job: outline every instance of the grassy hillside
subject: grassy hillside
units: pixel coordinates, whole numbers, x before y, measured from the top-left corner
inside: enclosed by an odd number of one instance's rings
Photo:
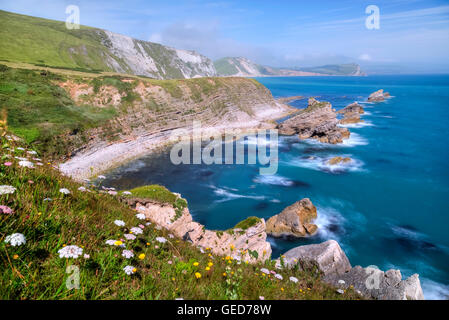
[[[359,71],[359,66],[356,64],[341,64],[337,65],[327,65],[316,67],[309,67],[301,68],[298,70],[309,72],[319,73],[323,74],[332,75],[353,75]]]
[[[67,29],[64,22],[32,17],[8,12],[0,10],[0,42],[5,45],[0,46],[0,60],[15,62],[21,62],[44,66],[56,67],[89,72],[109,71],[148,76],[159,79],[166,79],[189,78],[195,76],[214,76],[215,72],[212,62],[207,58],[193,52],[176,50],[154,43],[133,39],[129,37],[113,34],[104,30],[83,26],[78,29],[71,30]],[[192,58],[197,62],[191,63]]]
[[[272,262],[254,265],[245,264],[231,258],[211,255],[207,250],[203,253],[188,243],[176,238],[138,218],[136,213],[119,200],[117,196],[101,191],[92,185],[82,186],[61,175],[44,159],[40,159],[24,142],[16,141],[5,130],[4,120],[0,132],[1,158],[0,175],[0,299],[251,299],[257,299],[261,296],[267,299],[354,299],[358,297],[351,289],[340,295],[331,287],[322,283],[315,272],[301,272],[295,269],[282,271],[283,281],[260,272],[261,267],[275,269]],[[153,186],[134,190],[137,194],[174,206],[176,197],[163,187]],[[133,240],[126,240],[124,234],[129,234],[131,228],[139,226],[144,231]],[[72,277],[75,267],[79,272],[79,289],[68,288],[65,284],[76,284]],[[75,248],[80,255],[62,256],[63,251]],[[296,284],[288,279],[293,275],[300,280]],[[132,251],[132,257],[126,258],[124,249]],[[122,220],[125,226],[120,226],[117,220]],[[12,234],[19,242],[11,240]],[[128,275],[125,270],[133,274]]]

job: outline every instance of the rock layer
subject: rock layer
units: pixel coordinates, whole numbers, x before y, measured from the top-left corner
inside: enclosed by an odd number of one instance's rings
[[[296,115],[290,118],[278,125],[279,133],[283,135],[291,135],[298,134],[300,139],[314,138],[323,143],[328,143],[333,144],[342,143],[344,138],[345,139],[349,138],[350,134],[346,128],[340,128],[337,126],[338,122],[337,116],[330,103],[317,101],[316,99],[310,98],[308,102],[308,107],[302,110]]]
[[[170,205],[139,199],[134,201],[136,210],[140,213],[145,214],[146,218],[171,232],[176,236],[186,241],[190,241],[194,245],[203,248],[209,248],[212,254],[223,256],[228,256],[250,262],[264,261],[270,258],[271,254],[271,247],[270,243],[266,241],[265,223],[264,219],[253,218],[252,223],[243,228],[235,228],[225,231],[213,231],[205,229],[204,225],[193,221],[191,214],[187,208],[183,210],[180,216],[177,216],[175,209]]]
[[[317,212],[316,208],[308,198],[306,198],[296,202],[283,210],[280,214],[274,216],[268,219],[266,226],[267,233],[276,237],[284,236],[305,237],[313,234],[317,231],[318,227],[312,223],[317,217]]]
[[[342,114],[343,114],[343,118],[338,122],[341,124],[349,124],[363,122],[360,117],[361,114],[364,114],[364,110],[363,107],[356,103],[353,103],[338,111],[337,113]]]
[[[388,92],[384,92],[383,89],[381,89],[371,94],[370,95],[368,99],[369,102],[381,102],[385,100],[386,99],[391,97],[389,93]]]

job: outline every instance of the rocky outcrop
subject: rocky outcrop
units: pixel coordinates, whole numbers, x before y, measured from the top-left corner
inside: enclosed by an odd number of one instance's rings
[[[391,97],[389,93],[388,92],[384,92],[383,89],[381,89],[371,94],[370,95],[368,99],[369,102],[381,102]]]
[[[141,203],[138,199],[135,203],[135,207],[138,212],[145,214],[146,218],[171,232],[176,236],[197,246],[203,248],[209,248],[212,254],[223,256],[230,256],[234,258],[249,262],[264,261],[270,258],[271,254],[271,247],[270,243],[266,241],[265,223],[264,219],[252,217],[238,224],[235,228],[225,231],[214,231],[205,229],[204,225],[193,221],[192,217],[187,208],[177,214],[174,208],[170,205],[157,203],[148,200]]]
[[[328,160],[326,163],[330,165],[335,165],[348,163],[352,161],[352,159],[348,157],[345,157],[337,156]]]
[[[334,275],[339,275],[343,274],[352,268],[348,259],[336,240],[330,240],[323,243],[300,246],[287,251],[282,257],[282,263],[280,259],[276,260],[276,265],[279,267],[283,266],[289,268],[297,266],[302,270],[311,270],[315,269],[325,276]]]
[[[356,266],[344,274],[336,275],[331,275],[323,277],[324,281],[333,285],[344,289],[351,286],[365,297],[381,300],[425,300],[418,275],[417,273],[402,281],[401,271],[392,269],[385,272],[373,267],[362,268],[361,266]]]
[[[360,117],[361,114],[364,114],[364,110],[362,106],[361,106],[355,102],[338,111],[337,113],[342,114],[343,114],[343,118],[338,122],[341,124],[349,124],[363,122]]]
[[[359,266],[352,268],[348,259],[337,242],[333,240],[330,240],[320,244],[315,244],[296,247],[286,252],[281,258],[276,260],[276,266],[279,268],[292,268],[297,266],[302,270],[316,270],[321,273],[323,281],[332,285],[340,289],[354,288],[358,293],[367,298],[383,300],[423,300],[424,297],[417,273],[402,281],[401,271],[392,269],[384,272],[376,268],[371,267],[363,268]]]
[[[281,213],[272,217],[267,221],[266,228],[267,233],[273,236],[278,237],[283,236],[304,237],[312,235],[317,231],[318,227],[312,223],[317,217],[317,209],[308,198],[306,198],[296,202],[283,210]]]
[[[283,135],[291,135],[298,134],[300,139],[306,139],[310,138],[315,139],[323,143],[328,143],[333,144],[342,143],[344,138],[345,139],[349,138],[350,134],[347,129],[338,127],[338,121],[336,113],[332,108],[331,104],[327,102],[321,102],[311,97],[308,102],[308,107],[302,110],[296,115],[290,118],[278,125],[279,133]]]

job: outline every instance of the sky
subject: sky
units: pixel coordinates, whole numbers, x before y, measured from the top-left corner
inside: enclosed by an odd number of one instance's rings
[[[231,56],[243,56],[262,64],[275,67],[313,66],[326,64],[354,62],[359,63],[366,69],[418,73],[449,72],[449,0],[337,0],[289,0],[238,0],[168,0],[162,1],[150,0],[102,1],[84,0],[0,0],[0,9],[35,16],[64,21],[68,15],[64,12],[68,5],[77,5],[80,9],[80,20],[81,24],[100,28],[181,49],[194,50],[213,59]],[[375,5],[379,10],[379,29],[368,29],[365,23],[371,12],[366,13],[368,5]]]

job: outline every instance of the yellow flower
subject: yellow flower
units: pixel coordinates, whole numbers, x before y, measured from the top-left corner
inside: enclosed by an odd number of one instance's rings
[[[137,270],[136,268],[133,268],[132,272],[133,271],[134,274]]]
[[[232,243],[230,246],[231,251],[232,251],[236,248],[235,247]]]
[[[16,253],[13,257],[14,260],[18,259],[19,257]]]
[[[231,264],[233,262],[230,260],[228,260],[228,264]]]
[[[205,270],[208,271],[210,270],[210,267],[206,267]]]
[[[284,288],[281,288],[281,291],[284,291]]]
[[[63,244],[63,247],[67,246],[65,245],[67,244]]]
[[[208,256],[211,257],[212,257],[212,254],[209,253]]]
[[[172,281],[175,281],[175,277],[174,278],[173,276]]]
[[[229,256],[226,256],[225,258],[226,260],[230,260],[233,259]]]
[[[150,246],[150,243],[148,242],[145,244],[148,246]]]
[[[38,212],[38,216],[42,215],[42,212]]]
[[[225,278],[227,276],[226,272],[224,272],[223,275]]]
[[[212,267],[213,265],[213,263],[212,262],[208,262],[208,267]]]
[[[119,240],[117,241],[116,242],[115,240],[114,245],[119,246],[123,244],[123,242]]]
[[[201,274],[198,272],[196,272],[195,275],[196,278],[199,279],[201,278]]]
[[[193,264],[194,266],[198,266],[200,264],[198,262],[194,262]]]
[[[141,260],[143,260],[145,258],[145,254],[141,253],[143,254],[141,254],[137,257]]]

